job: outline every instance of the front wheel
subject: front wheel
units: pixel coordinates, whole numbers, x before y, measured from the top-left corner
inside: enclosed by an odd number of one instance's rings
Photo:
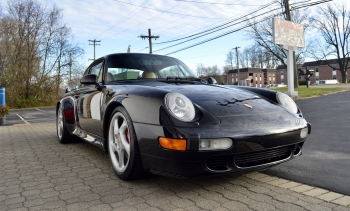
[[[63,109],[60,107],[57,112],[56,121],[57,135],[60,143],[69,143],[71,138],[71,137],[66,127],[65,118],[64,119]]]
[[[144,176],[145,172],[143,167],[136,136],[135,131],[133,127],[131,119],[128,114],[124,107],[117,107],[113,112],[110,120],[108,136],[108,149],[113,169],[118,177],[124,180],[138,179]]]

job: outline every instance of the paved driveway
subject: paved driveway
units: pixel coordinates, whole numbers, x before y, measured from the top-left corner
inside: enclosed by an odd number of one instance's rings
[[[325,96],[296,101],[306,118],[312,125],[312,132],[305,143],[303,148],[303,152],[302,156],[298,158],[269,169],[266,173],[304,183],[332,190],[343,194],[350,195],[350,115],[350,91],[347,91]]]
[[[111,210],[211,210],[350,210],[350,197],[305,185],[257,173],[244,176],[231,176],[227,175],[216,177],[197,178],[182,180],[153,175],[143,180],[128,182],[118,179],[111,167],[108,155],[99,149],[85,142],[74,143],[63,145],[58,143],[56,136],[54,123],[46,123],[44,124],[35,124],[0,127],[0,210],[94,210],[98,211]]]

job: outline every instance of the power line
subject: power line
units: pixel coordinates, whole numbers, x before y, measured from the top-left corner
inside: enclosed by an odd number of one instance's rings
[[[245,28],[249,27],[253,25],[267,20],[275,16],[276,15],[272,15],[258,21],[254,23],[248,24],[237,29],[232,30],[228,32],[222,34],[211,38],[194,44],[178,50],[165,54],[166,55],[174,54],[175,53],[191,48],[205,43],[219,38],[227,35],[241,30]],[[282,14],[281,12],[280,14]]]
[[[183,0],[174,0],[176,1],[189,2],[193,3],[197,3],[212,4],[227,5],[235,5],[250,6],[260,6],[262,5],[258,5],[242,4],[238,4],[226,3],[210,2],[201,2],[197,1]]]
[[[145,22],[146,22],[151,19],[162,14],[162,13],[159,14],[145,21],[140,23],[140,24],[137,25],[127,29],[119,33],[121,33],[127,31],[135,27],[144,23]],[[125,45],[125,43],[131,44],[129,43],[137,38],[132,38],[134,39],[131,39],[124,43],[114,48],[113,49],[117,49],[119,47],[123,45]],[[179,5],[178,3],[177,5],[176,5],[173,7],[168,10],[170,10]],[[206,7],[211,6],[209,5],[201,8],[201,9],[208,8]],[[181,18],[183,18],[188,16],[190,15],[186,15]],[[107,51],[113,50],[111,49],[109,50],[104,50]],[[132,42],[133,46],[135,46],[134,42],[133,44]],[[164,30],[161,32],[166,31],[168,30]],[[140,43],[141,42],[137,42],[136,44]],[[197,10],[195,10],[197,11],[201,10],[199,9]],[[159,27],[155,29],[161,28]],[[109,37],[115,36],[113,35]],[[167,9],[165,12],[168,11]],[[199,16],[197,19],[200,18]],[[192,13],[196,12],[195,11],[193,12]],[[212,14],[215,12],[211,13]],[[181,19],[180,17],[179,19]]]
[[[237,17],[226,18],[226,20],[222,21],[220,21],[216,23],[203,27],[200,28],[194,31],[194,32],[199,31],[202,29],[209,28],[207,27],[217,24],[221,24],[226,22],[224,21],[230,20],[232,21],[239,18],[240,17],[245,17],[255,12],[255,10],[252,10],[240,15],[235,16]],[[177,28],[182,26],[183,25],[187,25],[188,23],[192,23],[194,20],[190,21],[189,21],[177,26],[175,26],[171,28],[168,29],[168,30],[164,30],[158,33],[160,33],[165,31],[169,31],[171,29]],[[206,6],[201,9],[209,7],[210,5]],[[160,43],[153,43],[156,44],[163,44],[164,42]],[[213,12],[209,14],[217,13],[216,12],[216,11]],[[174,38],[176,39],[172,39],[175,40],[179,38]],[[180,36],[179,36],[177,37],[182,37]],[[221,10],[220,12],[222,12]],[[235,19],[232,19],[233,18]]]
[[[239,20],[247,17],[247,16],[257,12],[264,9],[273,4],[277,2],[278,1],[273,1],[253,11],[248,14],[244,14],[241,16],[228,22],[212,28],[198,33],[194,34],[181,38],[173,40],[157,43],[154,44],[163,44],[171,42],[175,42],[181,40],[193,37],[201,34],[206,33],[210,31],[212,31],[216,29],[224,26],[230,24],[229,26],[232,26],[232,23],[233,23]],[[276,10],[275,8],[274,10]],[[273,11],[272,9],[271,11]],[[227,28],[226,26],[225,28]]]
[[[233,23],[243,18],[246,18],[247,16],[257,12],[266,8],[279,1],[274,1],[262,6],[257,9],[252,11],[247,14],[244,14],[241,16],[228,22],[215,27],[201,32],[184,37],[167,41],[162,42],[158,43],[153,43],[156,45],[179,41],[185,39],[195,36],[200,35],[198,34],[206,33],[209,31],[214,30],[218,28],[222,27],[226,25],[231,24],[230,26],[235,25],[230,23]],[[304,6],[304,3],[310,1],[311,0],[307,0],[309,1],[298,2],[292,4],[292,5],[299,4],[303,3]],[[323,1],[318,1],[320,2],[333,1],[331,0],[321,0]],[[269,12],[279,9],[279,8],[271,10]],[[251,18],[254,18],[260,16],[260,15],[256,16]],[[202,36],[198,36],[197,38],[201,37]],[[228,27],[225,27],[222,29],[226,28]],[[266,14],[266,11],[265,13],[262,14]],[[300,8],[302,7],[297,7]],[[215,32],[218,30],[214,31]],[[240,21],[239,23],[241,23]]]
[[[140,6],[141,5],[137,5],[130,3],[117,0],[113,0],[115,1],[126,4],[135,6],[140,7],[147,9],[153,10],[164,13],[164,12],[167,13],[176,15],[180,15],[183,16],[187,14],[176,13],[174,12],[169,12],[168,10],[166,11],[153,8]],[[196,16],[189,15],[187,16],[193,17],[208,18],[210,17],[206,17]],[[209,18],[212,19],[223,19],[221,18]]]
[[[211,5],[208,5],[194,11],[189,14],[172,21],[171,23],[173,23],[179,20],[188,16],[189,15],[206,8],[210,6]],[[115,49],[125,44],[126,43],[128,43],[136,39],[137,38],[132,38],[134,39],[131,39],[127,41],[113,49]],[[167,24],[166,24],[156,28],[154,29],[158,29],[164,27],[166,25],[171,24],[169,23]],[[137,25],[139,25],[159,15],[161,14],[158,14],[158,15],[154,16],[151,18],[139,24]],[[167,30],[163,30],[158,33],[169,31],[169,29]],[[134,46],[142,42],[137,42],[136,44],[132,43],[133,45]],[[216,13],[215,11],[211,13],[208,15]],[[200,19],[200,17],[196,17],[198,18],[194,18],[196,19]],[[189,23],[192,21],[189,21],[185,23]],[[179,5],[178,3],[176,6],[175,4],[175,7]],[[173,7],[169,9],[175,8]],[[110,50],[106,50],[104,51],[108,51]],[[129,30],[127,29],[128,30],[123,30],[125,31]],[[132,27],[133,28],[136,26]],[[144,49],[140,50],[141,51]],[[131,29],[130,27],[129,29]],[[222,13],[222,10],[221,11]]]
[[[129,30],[148,21],[153,18],[158,16],[163,13],[176,7],[182,3],[179,3],[165,11],[150,18],[136,25],[125,30],[120,32],[121,33]],[[112,49],[111,50],[115,49],[125,44],[125,43],[122,44]],[[136,39],[136,37],[132,39],[131,40],[131,41]],[[130,41],[129,39],[128,43]]]
[[[272,18],[272,17],[280,15],[284,13],[285,12],[283,12],[263,18],[256,22],[248,24],[237,29],[235,29],[225,33],[219,35],[208,39],[194,44],[177,50],[166,54],[164,55],[168,55],[172,54],[188,49],[205,43],[219,38],[227,35],[241,30],[245,28],[249,27],[253,25],[267,20]],[[319,2],[318,4],[330,1],[332,0],[320,0],[322,1],[317,1]],[[315,4],[315,2],[311,2],[310,5],[316,5]],[[305,7],[309,6],[309,4],[306,4],[304,7]]]
[[[204,34],[200,35],[197,36],[187,40],[183,41],[179,43],[174,44],[160,49],[155,51],[155,52],[170,48],[176,46],[199,38],[213,33],[216,32],[220,31],[224,29],[240,23],[242,23],[248,20],[242,20],[238,22],[221,28],[213,31],[211,32],[209,32],[210,30]],[[275,8],[277,9],[274,9],[270,11],[266,12],[262,14],[257,15],[251,18],[255,18],[258,17],[262,15],[264,15],[280,8]]]
[[[137,8],[131,12],[130,15],[129,15],[125,17],[120,21],[116,24],[112,26],[98,35],[97,37],[101,36],[102,35],[110,30],[122,22],[126,20],[130,17],[133,12],[137,10]],[[145,9],[142,9],[140,10],[136,13],[132,15],[135,15],[142,11],[143,10]],[[148,1],[146,0],[140,5],[142,5]],[[155,3],[150,4],[152,5]]]

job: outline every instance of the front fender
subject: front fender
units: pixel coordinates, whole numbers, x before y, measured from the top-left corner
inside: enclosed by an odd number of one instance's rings
[[[73,97],[69,96],[62,98],[57,104],[56,116],[59,108],[62,108],[63,110],[64,119],[66,124],[67,129],[71,134],[74,130],[76,125],[77,119],[75,103],[74,104],[75,100]]]

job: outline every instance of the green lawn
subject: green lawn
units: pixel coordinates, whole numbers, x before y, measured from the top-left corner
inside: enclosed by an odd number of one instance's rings
[[[295,88],[295,91],[298,91],[298,94],[299,98],[304,98],[317,96],[321,96],[325,95],[342,91],[346,90],[350,90],[349,88],[316,88],[312,87],[306,88],[306,86],[302,86],[302,87]],[[288,89],[287,87],[282,87],[280,88],[269,88],[272,90],[278,91],[283,93],[289,90]]]

